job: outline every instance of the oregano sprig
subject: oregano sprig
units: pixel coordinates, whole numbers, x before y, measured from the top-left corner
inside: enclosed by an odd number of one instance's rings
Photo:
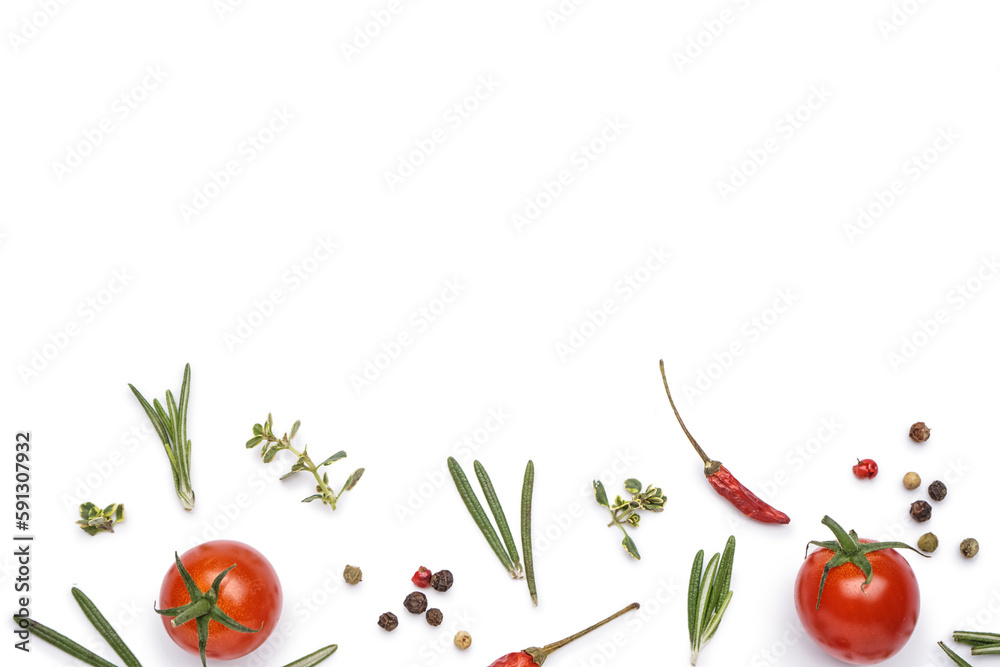
[[[631,478],[625,481],[625,488],[633,496],[628,500],[623,499],[620,495],[616,497],[614,505],[610,504],[603,484],[599,479],[593,482],[596,501],[601,505],[607,507],[612,515],[612,521],[607,525],[610,527],[617,524],[622,531],[624,536],[621,546],[635,559],[639,561],[641,557],[634,542],[625,529],[626,523],[634,528],[638,527],[640,520],[639,510],[644,510],[656,513],[663,511],[667,498],[663,495],[662,488],[649,486],[643,492],[641,483],[638,479]]]
[[[340,451],[332,455],[317,465],[311,459],[305,446],[299,451],[291,444],[300,426],[300,420],[295,421],[290,431],[277,438],[272,431],[273,421],[270,412],[264,424],[254,424],[253,435],[246,443],[246,448],[251,449],[262,443],[261,458],[266,463],[270,463],[280,451],[287,450],[298,458],[289,471],[280,477],[281,481],[301,471],[309,471],[316,480],[316,493],[303,499],[306,503],[320,500],[334,511],[341,495],[346,491],[353,489],[361,478],[365,470],[361,467],[352,473],[338,493],[334,493],[329,484],[328,472],[324,471],[320,475],[320,469],[346,457],[346,451]]]

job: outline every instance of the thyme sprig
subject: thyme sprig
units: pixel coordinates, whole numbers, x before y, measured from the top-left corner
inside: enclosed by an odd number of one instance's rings
[[[280,477],[281,481],[301,471],[309,471],[316,480],[316,493],[303,499],[305,503],[321,500],[325,504],[336,510],[337,501],[344,492],[353,489],[361,478],[365,470],[361,467],[352,473],[338,493],[334,493],[329,484],[328,471],[320,473],[320,469],[346,457],[346,451],[339,451],[317,465],[311,459],[305,445],[300,452],[291,444],[300,426],[299,419],[293,424],[291,430],[279,438],[275,436],[272,429],[273,423],[273,416],[269,413],[266,421],[262,424],[254,424],[253,435],[246,443],[246,448],[251,449],[262,443],[261,458],[266,463],[270,463],[280,451],[287,450],[298,458],[289,471]]]

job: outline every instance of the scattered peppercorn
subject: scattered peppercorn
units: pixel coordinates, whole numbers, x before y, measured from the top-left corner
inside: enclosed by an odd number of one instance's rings
[[[398,618],[391,612],[386,612],[379,617],[378,626],[389,632],[390,632],[397,628],[398,624]]]
[[[920,550],[929,553],[934,552],[938,546],[938,538],[932,533],[926,533],[919,538],[917,545]]]
[[[911,504],[910,514],[913,519],[919,522],[925,522],[931,518],[932,509],[929,503],[923,500],[919,500]]]
[[[873,459],[858,459],[858,464],[852,467],[852,469],[855,476],[860,479],[873,479],[878,473],[878,465]]]
[[[426,615],[426,619],[429,625],[434,626],[440,626],[443,621],[443,615],[440,610],[435,608],[427,609]]]
[[[471,636],[467,631],[461,631],[456,634],[454,639],[454,643],[459,649],[463,650],[467,649],[471,646],[472,640]]]
[[[921,478],[917,473],[913,472],[907,472],[903,479],[903,484],[905,488],[909,490],[913,490],[919,488],[921,484]]]
[[[343,576],[346,582],[350,585],[355,585],[362,581],[362,570],[355,566],[347,565],[343,573]]]
[[[960,546],[960,551],[965,558],[970,559],[976,556],[979,551],[979,544],[977,540],[972,538],[968,538],[963,540]]]
[[[453,576],[451,572],[447,570],[442,570],[433,574],[430,584],[436,591],[445,592],[451,588],[453,584]]]
[[[420,566],[418,570],[411,579],[413,584],[420,588],[428,588],[431,584],[431,578],[432,574],[430,570],[424,566]]]
[[[931,499],[935,501],[940,501],[944,499],[947,494],[947,487],[940,481],[935,481],[928,487],[928,493]]]
[[[404,599],[404,606],[409,613],[416,614],[420,614],[426,611],[427,607],[427,598],[423,593],[417,592],[412,592]]]
[[[930,436],[930,428],[923,422],[916,422],[910,427],[909,436],[913,441],[920,443],[927,441]]]

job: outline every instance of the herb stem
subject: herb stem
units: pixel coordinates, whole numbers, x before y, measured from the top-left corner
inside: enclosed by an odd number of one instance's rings
[[[293,447],[289,438],[288,442],[282,441],[282,443],[289,452],[296,456],[298,461],[303,465],[305,470],[309,471],[315,479],[316,483],[319,488],[318,492],[326,498],[330,499],[330,503],[333,510],[336,510],[336,502],[345,489],[347,485],[338,494],[334,495],[331,488],[321,476],[318,469],[305,449],[301,453]]]

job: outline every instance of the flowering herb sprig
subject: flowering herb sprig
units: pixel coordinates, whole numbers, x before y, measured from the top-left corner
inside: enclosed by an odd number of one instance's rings
[[[303,499],[306,503],[320,500],[335,511],[337,502],[343,493],[354,488],[364,473],[365,468],[359,468],[352,473],[338,493],[334,493],[329,484],[328,472],[320,473],[320,469],[346,457],[346,452],[339,451],[317,465],[312,461],[307,451],[307,446],[303,447],[301,452],[293,447],[292,442],[300,426],[300,421],[296,421],[289,432],[278,438],[272,432],[273,419],[270,412],[264,424],[254,424],[253,435],[246,443],[246,448],[251,449],[262,443],[261,458],[266,463],[271,462],[280,450],[287,450],[298,458],[289,472],[281,476],[282,481],[300,471],[309,471],[316,480],[316,493]]]
[[[649,486],[643,492],[641,483],[638,479],[631,478],[625,481],[625,488],[632,496],[630,500],[625,500],[620,495],[616,497],[614,504],[609,503],[607,495],[602,482],[598,480],[594,481],[595,498],[598,503],[608,508],[612,515],[612,520],[607,526],[618,525],[624,536],[622,545],[629,554],[637,560],[641,558],[636,545],[625,529],[626,523],[634,528],[638,527],[641,518],[638,511],[662,512],[667,499],[664,495],[661,488]]]

